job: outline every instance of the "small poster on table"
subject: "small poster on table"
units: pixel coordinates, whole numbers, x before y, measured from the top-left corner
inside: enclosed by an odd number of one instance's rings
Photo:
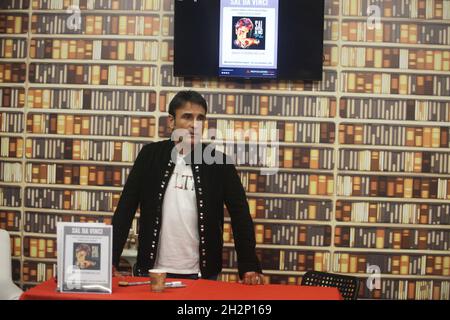
[[[99,223],[69,223],[63,222],[57,224],[58,266],[58,287],[61,292],[67,292],[112,293],[112,226]]]

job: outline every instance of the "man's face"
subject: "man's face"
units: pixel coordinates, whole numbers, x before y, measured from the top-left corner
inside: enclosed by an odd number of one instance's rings
[[[186,131],[182,134],[183,138],[183,143],[195,144],[200,142],[202,135],[204,123],[206,119],[206,112],[202,106],[188,101],[185,105],[177,109],[175,113],[175,118],[171,115],[169,115],[169,126],[173,131],[179,129],[185,130]]]
[[[249,29],[247,27],[243,26],[240,27],[236,29],[236,34],[238,39],[245,39],[247,36],[248,31],[249,33]]]
[[[77,252],[76,251],[76,256],[78,261],[80,261],[80,262],[85,260],[87,254],[86,251],[82,250],[81,250]]]

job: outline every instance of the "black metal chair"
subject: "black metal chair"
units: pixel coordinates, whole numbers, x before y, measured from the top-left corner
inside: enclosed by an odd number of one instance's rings
[[[301,285],[308,286],[333,287],[337,287],[341,294],[344,300],[356,300],[358,295],[360,282],[358,278],[356,277],[330,273],[315,271],[308,271],[302,278]]]

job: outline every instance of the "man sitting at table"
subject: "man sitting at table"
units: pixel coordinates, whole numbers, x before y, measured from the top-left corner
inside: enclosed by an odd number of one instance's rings
[[[194,91],[181,91],[170,101],[168,123],[172,133],[172,139],[153,143],[144,146],[138,155],[126,182],[113,218],[113,264],[117,267],[133,219],[138,205],[140,204],[140,218],[137,261],[133,268],[134,275],[147,277],[149,268],[166,269],[168,278],[207,279],[217,279],[222,267],[224,203],[230,215],[237,255],[239,276],[245,284],[263,284],[262,271],[255,250],[255,240],[254,229],[245,192],[231,159],[218,151],[210,149],[200,142],[207,111],[207,103],[201,95]],[[205,158],[206,153],[219,160],[212,163]],[[196,155],[200,154],[200,162]]]

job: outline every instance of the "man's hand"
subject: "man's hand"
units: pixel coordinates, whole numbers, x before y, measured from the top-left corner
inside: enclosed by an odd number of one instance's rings
[[[249,285],[265,284],[264,283],[264,279],[263,275],[257,272],[246,272],[242,281],[240,282]]]

